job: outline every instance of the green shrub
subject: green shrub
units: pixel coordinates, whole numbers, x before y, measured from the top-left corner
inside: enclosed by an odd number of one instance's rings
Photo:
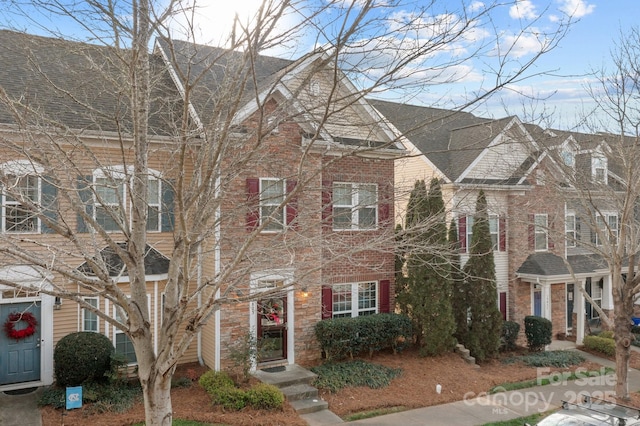
[[[520,325],[516,322],[510,321],[504,321],[502,326],[501,343],[501,349],[504,351],[514,350],[517,346],[516,343],[518,335],[520,329]]]
[[[388,386],[392,379],[400,375],[402,371],[401,369],[395,369],[380,365],[359,360],[336,363],[329,363],[314,367],[310,370],[318,375],[314,383],[315,386],[335,392],[345,387],[354,386],[367,386],[371,388],[380,388]]]
[[[222,389],[232,388],[236,387],[234,383],[227,373],[209,370],[200,377],[198,382],[205,390],[208,394],[212,396]]]
[[[318,322],[315,327],[316,336],[325,355],[328,360],[338,360],[348,357],[352,357],[361,353],[367,353],[372,354],[383,349],[390,348],[395,352],[402,350],[406,344],[411,341],[411,322],[407,316],[396,314],[378,314],[353,318],[342,318],[330,319]]]
[[[524,320],[525,328],[525,333],[527,340],[529,350],[533,352],[543,350],[545,346],[551,343],[552,339],[552,325],[551,321],[545,318],[537,316],[526,316]]]
[[[247,403],[247,393],[243,390],[233,387],[229,388],[223,388],[218,390],[215,395],[212,395],[212,400],[214,404],[221,405],[224,409],[239,411],[246,407]]]
[[[103,381],[110,375],[111,367],[111,355],[115,350],[110,340],[102,334],[91,332],[76,332],[64,336],[57,344],[54,350],[54,370],[57,383],[60,387],[74,386],[93,381]]]
[[[131,408],[140,397],[142,393],[141,387],[136,383],[119,384],[109,383],[88,383],[83,384],[83,403],[92,403],[91,410],[94,412],[123,412]],[[64,387],[52,386],[44,389],[41,396],[38,401],[38,405],[42,406],[49,405],[57,409],[64,408],[66,396]]]
[[[612,339],[596,336],[591,335],[589,336],[585,336],[583,340],[583,344],[585,348],[611,356],[615,356],[615,341]]]
[[[247,404],[256,409],[263,409],[270,410],[282,408],[285,398],[282,392],[276,386],[264,383],[261,383],[254,386],[246,392],[246,398]]]
[[[613,331],[602,331],[602,332],[598,334],[598,337],[610,339],[614,339],[615,337],[615,335]]]
[[[522,362],[529,366],[536,367],[549,367],[564,368],[573,365],[579,364],[585,360],[583,356],[577,352],[573,351],[552,351],[538,352],[520,357],[512,357],[513,360]]]

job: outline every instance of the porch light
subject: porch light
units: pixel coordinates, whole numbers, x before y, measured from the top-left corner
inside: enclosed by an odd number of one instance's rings
[[[62,301],[61,297],[55,297],[54,302],[54,308],[55,310],[59,310],[61,309]]]

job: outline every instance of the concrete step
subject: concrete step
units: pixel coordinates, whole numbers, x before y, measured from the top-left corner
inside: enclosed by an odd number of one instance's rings
[[[282,387],[280,389],[285,396],[287,401],[292,401],[317,398],[318,396],[318,389],[312,386],[302,383],[304,384],[298,384]]]
[[[300,417],[310,426],[322,426],[339,424],[344,422],[342,419],[332,412],[328,410],[321,410],[313,413],[301,414]]]
[[[296,411],[299,414],[305,414],[312,413],[328,409],[328,403],[320,398],[311,398],[305,399],[291,401],[290,404]]]
[[[256,378],[265,383],[271,384],[280,388],[300,384],[310,384],[315,380],[317,376],[316,374],[297,365],[286,365],[283,371],[269,372],[269,370],[258,370],[253,373]]]

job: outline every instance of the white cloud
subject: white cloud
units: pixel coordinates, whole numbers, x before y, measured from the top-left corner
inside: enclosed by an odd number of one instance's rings
[[[529,54],[533,54],[538,53],[548,46],[549,41],[545,36],[543,32],[537,31],[537,29],[532,27],[525,33],[511,34],[503,33],[500,37],[500,46],[496,48],[497,54],[504,55],[508,54],[511,58],[520,58]]]
[[[538,16],[535,9],[536,9],[535,5],[533,4],[531,0],[518,0],[514,5],[510,7],[509,12],[510,17],[514,19],[536,19]]]
[[[483,2],[479,1],[474,1],[467,7],[467,11],[470,12],[477,12],[485,8],[485,4]]]
[[[588,2],[584,0],[559,0],[561,4],[559,8],[562,12],[575,18],[581,18],[594,12],[596,6],[593,4],[588,4]]]

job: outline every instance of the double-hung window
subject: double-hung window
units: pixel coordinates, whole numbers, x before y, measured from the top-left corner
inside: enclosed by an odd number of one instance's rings
[[[548,250],[548,216],[545,214],[536,214],[534,221],[534,231],[535,251],[544,251]]]
[[[264,228],[265,231],[280,231],[284,229],[285,221],[283,202],[285,195],[285,183],[282,179],[262,178],[260,181],[260,216],[261,224],[267,222]]]
[[[618,234],[618,218],[617,214],[613,213],[604,213],[597,216],[596,219],[596,223],[598,231],[593,233],[594,237],[592,242],[599,246],[603,244],[602,237],[609,239],[611,244],[617,244]]]
[[[109,177],[95,177],[94,183],[95,185],[95,199],[94,201],[96,222],[106,231],[116,231],[121,229],[119,224],[124,220],[124,216],[123,207],[125,202],[124,179],[118,176],[111,176]]]
[[[352,317],[375,314],[378,310],[377,301],[377,282],[365,282],[361,283],[351,283],[334,285],[332,291],[332,314],[334,318],[347,317]]]
[[[352,183],[333,183],[333,230],[366,230],[375,229],[377,225],[378,196],[376,184]]]
[[[82,331],[99,332],[99,326],[98,317],[96,313],[88,309],[82,308]],[[86,297],[82,299],[94,308],[98,308],[98,297]]]
[[[592,173],[594,182],[598,183],[607,184],[607,170],[608,166],[607,162],[607,158],[603,155],[599,153],[594,153],[592,157]]]
[[[566,246],[570,248],[576,247],[577,234],[576,227],[576,218],[574,214],[567,214],[565,217],[565,226]]]
[[[21,233],[38,231],[38,218],[33,209],[29,207],[28,203],[38,204],[40,195],[39,184],[39,178],[34,175],[8,175],[8,183],[3,195],[3,220],[3,230],[6,232],[12,232]],[[9,195],[14,194],[15,196]]]
[[[499,244],[500,232],[499,227],[500,223],[498,215],[490,214],[488,218],[490,234],[492,242],[492,247],[494,251],[499,251]]]
[[[161,183],[159,179],[150,177],[148,181],[148,195],[147,202],[148,206],[147,211],[147,222],[146,231],[160,231],[161,221]]]

